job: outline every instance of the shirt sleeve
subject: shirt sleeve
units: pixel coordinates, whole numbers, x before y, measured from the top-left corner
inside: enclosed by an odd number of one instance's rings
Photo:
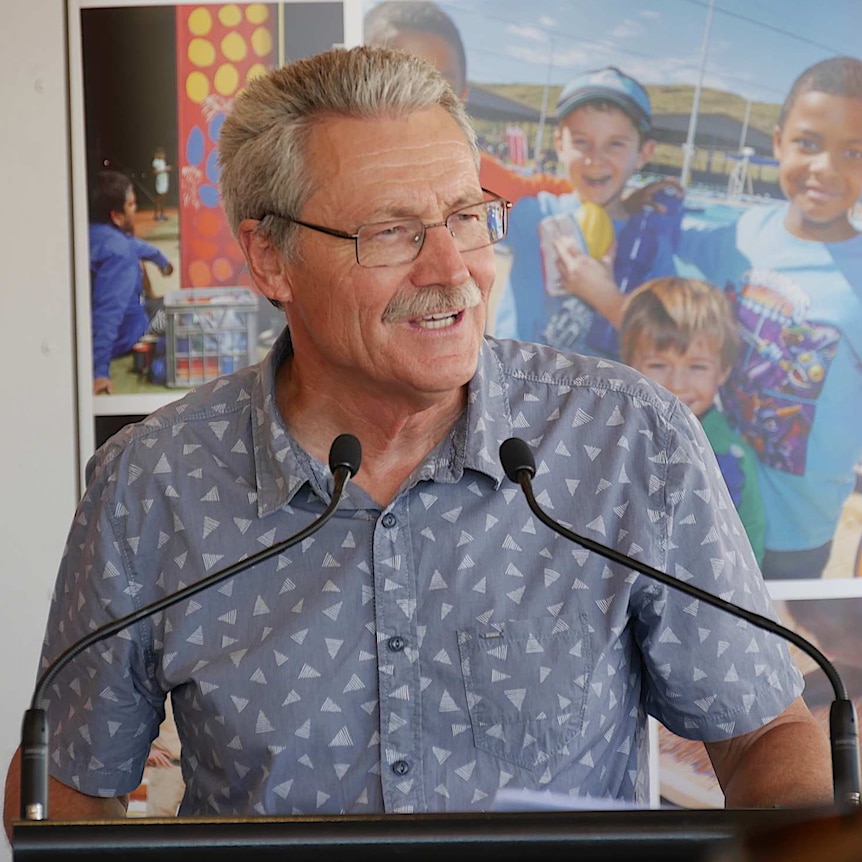
[[[637,636],[649,682],[646,695],[648,711],[676,734],[705,741],[725,739],[755,730],[782,712],[803,690],[802,678],[782,638],[640,575],[633,593]],[[676,408],[656,460],[665,463],[662,479],[656,478],[664,498],[664,518],[656,519],[655,529],[662,531],[666,554],[665,572],[713,594],[775,620],[769,597],[746,534],[720,473],[714,454],[697,419]]]
[[[160,269],[166,266],[170,263],[169,259],[154,245],[138,238],[130,238],[138,258],[141,260],[145,260],[156,264]]]
[[[482,187],[514,203],[524,197],[534,196],[542,190],[557,195],[572,193],[571,183],[566,179],[547,174],[540,174],[525,176],[505,166],[502,162],[486,153],[482,153],[480,159],[480,180]]]
[[[687,216],[683,220],[674,252],[678,260],[677,269],[678,274],[688,277],[698,277],[724,289],[726,279],[741,273],[747,266],[747,261],[736,248],[736,222],[729,224],[711,224],[700,219]]]
[[[164,712],[164,696],[154,681],[152,639],[148,624],[143,622],[86,649],[60,671],[40,704],[47,712],[50,731],[50,775],[88,795],[111,796],[126,794],[139,785],[151,742],[157,735]],[[116,508],[123,505],[112,497],[111,489],[117,486],[109,466],[101,462],[97,454],[88,469],[92,477],[76,512],[55,586],[42,653],[41,671],[66,649],[97,628],[136,610],[138,587],[128,562],[132,557],[129,541],[115,534]]]

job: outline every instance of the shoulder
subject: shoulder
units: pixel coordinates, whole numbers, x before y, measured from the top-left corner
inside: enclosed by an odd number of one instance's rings
[[[510,402],[529,402],[537,399],[554,404],[560,409],[581,409],[588,404],[605,413],[625,421],[637,415],[646,417],[646,421],[656,426],[670,426],[678,421],[680,402],[676,397],[630,367],[611,360],[558,350],[541,344],[511,340],[497,340],[489,338],[489,342],[508,390]]]
[[[581,205],[577,197],[573,194],[558,195],[550,192],[541,191],[536,194],[523,197],[514,204],[511,213],[511,221],[516,224],[520,222],[531,221],[537,221],[549,215],[556,215],[578,211]]]
[[[131,485],[130,475],[150,475],[163,472],[166,460],[172,458],[189,458],[194,452],[212,457],[226,448],[237,447],[248,448],[241,440],[248,436],[252,410],[252,393],[260,366],[250,366],[234,374],[218,379],[192,390],[182,398],[165,406],[138,422],[126,426],[100,447],[87,464],[87,483],[100,480],[110,484],[120,481],[120,485]]]
[[[769,230],[784,233],[784,223],[788,206],[785,201],[777,204],[765,205],[756,205],[746,208],[741,214],[737,222],[740,233],[749,233],[760,232]]]
[[[103,223],[94,223],[89,226],[89,238],[91,254],[97,257],[136,257],[134,246],[129,236],[114,226]]]
[[[598,492],[613,485],[625,484],[632,499],[667,502],[675,493],[686,495],[694,489],[708,486],[711,449],[700,423],[675,396],[631,368],[612,361],[559,351],[537,344],[514,341],[491,342],[491,351],[500,370],[498,378],[489,380],[490,387],[499,379],[500,394],[488,393],[488,404],[496,400],[497,412],[507,412],[505,428],[497,421],[498,434],[508,433],[526,440],[553,474],[577,462],[576,476]]]

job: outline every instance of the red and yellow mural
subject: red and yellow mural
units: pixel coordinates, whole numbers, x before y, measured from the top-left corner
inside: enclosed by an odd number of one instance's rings
[[[217,149],[219,131],[233,99],[247,82],[263,74],[276,63],[276,12],[273,4],[256,3],[251,5],[213,4],[177,8],[178,165],[180,190],[180,282],[182,287],[202,287],[250,284],[241,252],[231,232],[219,203]]]

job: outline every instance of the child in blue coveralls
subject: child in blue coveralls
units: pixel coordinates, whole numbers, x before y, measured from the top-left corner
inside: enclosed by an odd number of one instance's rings
[[[656,143],[651,138],[651,105],[644,87],[615,67],[608,67],[579,75],[562,90],[556,109],[558,121],[554,145],[574,190],[566,195],[543,192],[518,200],[511,211],[508,236],[514,259],[505,291],[516,309],[510,325],[499,319],[493,332],[500,337],[510,336],[583,352],[617,357],[616,329],[622,316],[620,306],[604,306],[602,295],[589,295],[590,305],[577,295],[580,281],[595,281],[596,267],[602,272],[612,264],[616,285],[625,293],[653,276],[674,274],[672,248],[678,223],[678,206],[670,213],[674,198],[663,198],[654,187],[651,207],[631,217],[622,199],[629,179],[650,159]],[[577,213],[586,203],[602,207],[612,222],[617,245],[603,261],[587,255],[577,223]],[[491,185],[496,192],[508,197],[505,183]]]
[[[749,208],[733,224],[716,227],[684,223],[679,252],[681,259],[694,264],[708,281],[726,287],[734,302],[742,339],[742,352],[723,391],[723,404],[734,425],[755,450],[767,522],[763,573],[768,579],[816,578],[823,573],[843,504],[854,487],[854,467],[862,455],[862,264],[862,238],[849,217],[862,192],[862,60],[837,56],[810,67],[795,81],[783,105],[774,135],[774,153],[779,162],[779,182],[787,200],[779,205]]]
[[[739,349],[739,335],[731,306],[722,291],[700,280],[675,277],[663,277],[649,281],[637,288],[627,301],[620,331],[620,360],[662,385],[679,398],[699,419],[716,456],[719,467],[758,561],[763,561],[765,518],[758,482],[756,454],[730,426],[716,403],[719,389],[728,379]]]
[[[148,260],[156,264],[164,276],[173,273],[173,265],[156,247],[134,237],[134,218],[137,207],[135,192],[130,179],[117,171],[102,171],[98,176],[90,203],[89,241],[91,281],[91,313],[93,364],[93,394],[112,394],[113,387],[110,375],[110,360],[129,353],[147,330],[150,320],[145,303],[142,261]]]

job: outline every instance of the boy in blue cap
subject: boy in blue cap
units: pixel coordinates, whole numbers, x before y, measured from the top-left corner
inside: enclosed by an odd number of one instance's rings
[[[564,87],[558,100],[555,148],[573,186],[573,193],[557,195],[545,192],[520,199],[511,212],[509,235],[514,258],[507,288],[515,305],[515,320],[507,332],[501,324],[494,332],[499,335],[546,343],[556,347],[617,357],[617,302],[607,308],[610,319],[605,319],[604,294],[613,300],[650,278],[674,273],[672,249],[680,209],[670,197],[631,218],[622,200],[628,181],[651,157],[656,143],[651,137],[651,104],[644,87],[614,66],[582,73]],[[577,224],[577,213],[585,204],[601,207],[612,222],[616,244],[603,259],[592,259],[586,251],[586,241]],[[607,282],[611,265],[614,273],[613,289],[592,294],[592,285]],[[506,187],[497,185],[494,192],[511,198]],[[663,196],[654,189],[657,202]]]

